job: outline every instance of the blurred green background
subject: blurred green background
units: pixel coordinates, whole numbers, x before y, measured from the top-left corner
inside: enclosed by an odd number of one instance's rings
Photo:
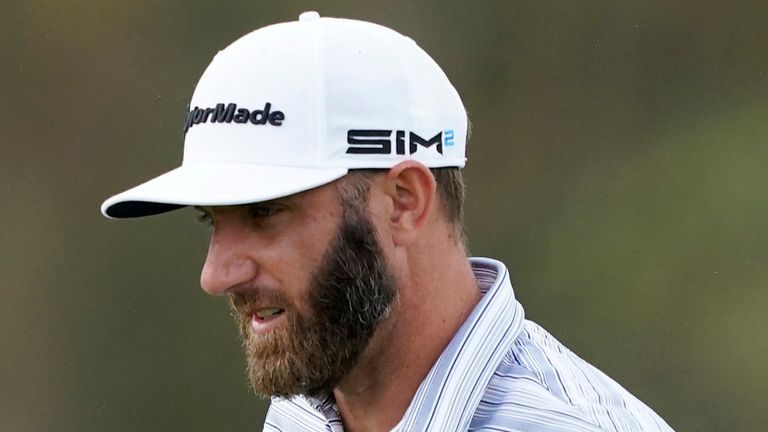
[[[188,210],[141,220],[117,222],[104,219],[97,210],[104,198],[176,166],[181,161],[183,115],[198,77],[216,52],[250,30],[275,22],[293,20],[304,10],[373,21],[410,35],[440,63],[463,97],[474,127],[469,149],[467,221],[473,254],[502,258],[512,269],[514,285],[529,318],[539,322],[573,350],[622,383],[679,431],[759,431],[767,425],[768,359],[768,190],[768,2],[670,1],[476,1],[320,2],[274,1],[0,1],[0,217],[3,229],[0,256],[0,428],[4,431],[259,431],[266,404],[249,393],[236,331],[223,300],[207,297],[197,286],[207,241],[207,231]]]

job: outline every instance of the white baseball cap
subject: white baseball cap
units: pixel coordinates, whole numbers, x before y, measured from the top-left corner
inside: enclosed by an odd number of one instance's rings
[[[352,168],[390,168],[405,160],[416,160],[429,167],[463,167],[465,162],[467,116],[459,95],[434,60],[412,40],[386,27],[363,21],[321,17],[315,12],[304,12],[297,21],[267,26],[247,34],[217,54],[200,79],[192,97],[184,124],[185,139],[183,161],[180,167],[106,200],[101,207],[103,215],[113,218],[139,217],[161,213],[189,205],[208,206],[247,204],[286,196],[326,184],[343,176]]]

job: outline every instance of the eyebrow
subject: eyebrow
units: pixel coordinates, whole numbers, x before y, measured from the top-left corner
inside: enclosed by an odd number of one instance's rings
[[[211,209],[217,207],[239,207],[248,208],[256,206],[261,206],[274,204],[279,203],[287,203],[291,201],[290,197],[299,195],[303,193],[303,192],[284,197],[275,198],[267,200],[247,203],[239,204],[217,205],[206,205],[208,206],[195,205],[191,206],[196,210],[207,214],[211,214]]]

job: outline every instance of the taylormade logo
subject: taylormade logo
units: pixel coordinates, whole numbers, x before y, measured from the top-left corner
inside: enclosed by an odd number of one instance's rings
[[[439,132],[427,140],[414,132],[408,132],[408,145],[406,154],[406,130],[357,129],[355,130],[348,130],[347,137],[347,142],[349,146],[346,151],[347,154],[395,154],[399,155],[412,154],[416,153],[420,146],[426,148],[434,146],[439,154],[443,155],[443,146],[450,146],[454,145],[454,132],[452,129]],[[393,150],[393,141],[391,137],[393,132],[395,132],[394,143],[394,153]]]
[[[187,112],[186,119],[183,131],[185,133],[194,125],[210,121],[212,123],[233,123],[244,124],[249,122],[255,125],[264,125],[268,123],[275,126],[281,126],[282,122],[285,118],[285,114],[281,111],[271,111],[271,103],[267,102],[263,109],[252,111],[246,108],[240,108],[234,103],[225,104],[220,102],[214,108],[202,108],[196,107],[191,110],[187,106]]]

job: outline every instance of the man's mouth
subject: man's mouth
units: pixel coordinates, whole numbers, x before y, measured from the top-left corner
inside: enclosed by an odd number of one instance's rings
[[[284,310],[280,308],[264,308],[256,311],[254,315],[259,319],[267,319],[283,313]]]
[[[270,331],[283,317],[285,310],[281,308],[271,307],[257,309],[251,316],[251,328],[256,333],[264,333]]]

